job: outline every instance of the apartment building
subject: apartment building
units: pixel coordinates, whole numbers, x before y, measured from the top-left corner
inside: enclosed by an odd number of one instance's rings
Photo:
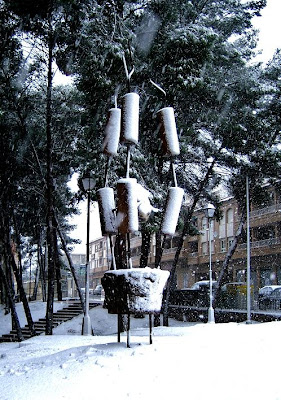
[[[110,257],[111,257],[110,253],[108,250],[108,243],[106,237],[102,237],[90,242],[89,247],[90,263],[89,261],[90,273],[90,288],[96,289],[94,288],[101,283],[101,279],[105,271],[109,269],[109,266],[111,261]]]
[[[252,283],[256,289],[269,284],[281,284],[281,205],[280,198],[271,188],[267,188],[270,192],[270,202],[263,207],[257,207],[252,203],[249,216],[250,226],[250,253],[251,275]],[[201,234],[188,238],[184,249],[182,258],[178,264],[177,273],[177,285],[179,289],[189,287],[198,280],[209,279],[209,241],[207,225],[207,219],[204,214],[203,210],[198,210],[195,214],[197,218],[197,227]],[[213,279],[218,278],[224,260],[228,250],[231,245],[240,222],[241,215],[236,201],[232,197],[222,201],[221,208],[221,220],[212,220],[210,229],[211,241],[212,263]],[[229,281],[246,282],[247,255],[246,229],[244,229],[240,238],[235,252],[233,255],[229,264]]]
[[[269,284],[281,284],[281,203],[280,196],[275,193],[272,188],[268,187],[270,194],[269,203],[260,208],[251,203],[250,217],[251,255],[251,274],[252,282],[256,288]],[[185,241],[178,260],[176,278],[176,285],[179,289],[191,287],[194,282],[205,279],[209,279],[209,242],[208,221],[202,209],[195,212],[195,218],[199,234],[195,236],[190,236]],[[213,219],[210,226],[212,261],[213,279],[217,279],[227,252],[233,240],[240,221],[241,214],[235,199],[227,198],[221,202],[220,215],[220,220]],[[90,274],[93,287],[99,283],[105,271],[109,268],[111,256],[106,238],[102,237],[90,243]],[[237,281],[242,282],[246,280],[247,255],[246,240],[246,230],[244,229],[235,252],[229,264],[229,281]],[[171,269],[179,241],[179,236],[167,238],[164,247],[161,264],[162,269]],[[141,254],[141,234],[131,235],[130,242],[133,268],[139,266]],[[156,249],[156,241],[154,236],[151,241],[148,265],[154,268]]]

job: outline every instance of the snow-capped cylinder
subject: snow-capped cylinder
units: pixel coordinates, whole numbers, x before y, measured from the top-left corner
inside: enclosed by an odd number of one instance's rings
[[[116,223],[117,227],[121,233],[133,233],[138,231],[138,214],[137,191],[137,183],[136,179],[132,178],[123,178],[117,181],[117,199],[118,197],[117,206],[117,212]]]
[[[120,140],[121,122],[121,109],[119,108],[113,108],[109,110],[108,115],[107,123],[105,129],[105,137],[103,143],[102,149],[103,153],[104,153],[110,156],[114,156],[117,155],[119,140]]]
[[[160,137],[162,141],[162,150],[164,155],[169,156],[175,156],[180,154],[180,150],[178,138],[176,125],[174,113],[174,109],[171,107],[165,107],[157,112],[158,117],[160,122]]]
[[[122,114],[121,121],[121,136],[120,141],[123,143],[136,144],[138,143],[139,129],[139,95],[136,93],[127,93],[123,98]]]
[[[100,188],[97,192],[99,208],[100,219],[102,234],[104,235],[109,234],[113,234],[117,232],[116,225],[115,208],[116,208],[115,204],[114,193],[113,189],[109,187]]]
[[[165,212],[162,224],[161,231],[163,234],[173,236],[175,233],[179,215],[182,203],[184,192],[183,188],[175,187],[170,187],[168,193],[167,201],[166,205]]]

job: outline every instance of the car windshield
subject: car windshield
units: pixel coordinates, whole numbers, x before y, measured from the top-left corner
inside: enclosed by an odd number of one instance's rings
[[[275,298],[276,297],[281,298],[281,288],[280,288],[273,290],[271,294],[271,297]]]

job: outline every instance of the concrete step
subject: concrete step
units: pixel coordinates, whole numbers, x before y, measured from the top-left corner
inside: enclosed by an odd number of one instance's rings
[[[61,310],[59,310],[53,314],[53,328],[54,328],[62,323],[70,320],[79,315],[83,314],[83,310],[79,301],[72,303],[65,307]],[[5,334],[0,337],[0,342],[17,342],[18,340],[15,330],[12,330],[9,334]],[[46,323],[46,318],[40,318],[38,321],[34,322],[34,326],[35,330],[38,335],[44,332]],[[29,329],[27,324],[22,328],[22,332],[24,340],[28,339],[32,337]],[[93,308],[99,305],[101,303],[89,302],[89,309]]]

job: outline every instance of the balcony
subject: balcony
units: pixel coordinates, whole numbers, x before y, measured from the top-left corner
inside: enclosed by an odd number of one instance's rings
[[[269,239],[261,240],[259,241],[255,241],[250,243],[250,247],[254,249],[255,248],[269,247],[273,246],[278,245],[281,243],[281,238],[271,238]],[[238,245],[238,249],[241,250],[246,250],[247,246],[246,242],[242,244]]]
[[[279,203],[277,204],[263,208],[251,211],[250,214],[250,218],[256,217],[260,217],[265,215],[277,213],[280,213],[280,217],[281,215],[281,204]]]

